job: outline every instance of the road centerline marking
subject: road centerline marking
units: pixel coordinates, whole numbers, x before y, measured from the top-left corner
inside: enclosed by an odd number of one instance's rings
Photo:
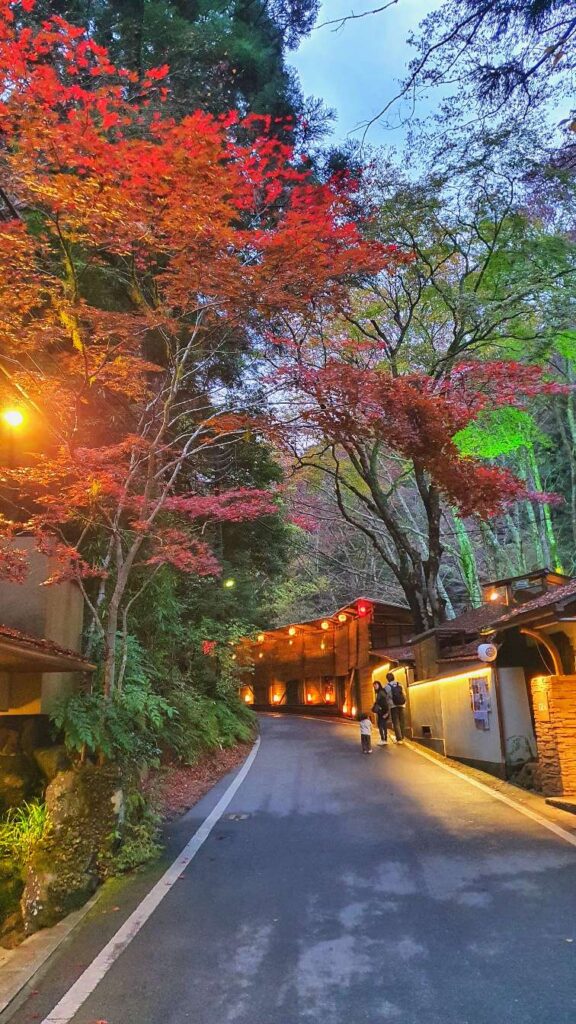
[[[247,775],[257,755],[260,745],[258,736],[248,757],[237,775],[226,790],[216,805],[163,875],[96,957],[47,1016],[40,1024],[69,1024],[87,999],[157,908],[198,852],[220,819]]]

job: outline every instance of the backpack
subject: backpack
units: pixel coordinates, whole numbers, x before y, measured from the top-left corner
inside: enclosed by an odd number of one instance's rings
[[[406,699],[403,688],[400,683],[394,682],[390,686],[391,695],[393,706],[400,707],[404,706],[406,703]]]

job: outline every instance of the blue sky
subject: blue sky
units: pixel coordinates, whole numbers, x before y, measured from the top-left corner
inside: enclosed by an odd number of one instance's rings
[[[380,14],[349,22],[336,33],[333,26],[316,29],[289,58],[298,71],[305,95],[321,96],[328,106],[336,109],[338,118],[334,128],[334,138],[343,139],[352,131],[354,137],[361,137],[354,129],[379,111],[387,100],[393,97],[413,50],[405,44],[408,33],[416,28],[423,17],[440,4],[441,0],[399,0],[398,4]],[[377,0],[327,0],[322,6],[318,23],[380,6]],[[374,145],[393,145],[402,142],[403,132],[385,130],[380,123],[371,129],[367,141]]]

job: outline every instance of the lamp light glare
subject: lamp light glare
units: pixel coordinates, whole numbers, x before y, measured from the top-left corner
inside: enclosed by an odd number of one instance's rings
[[[261,653],[260,651],[259,655],[259,659],[263,659],[264,656],[262,651]]]
[[[236,584],[236,582],[234,578],[227,578],[224,582],[224,588],[228,589],[232,589]]]
[[[321,641],[320,645],[320,649],[325,651],[326,645],[325,641]]]
[[[489,596],[489,600],[492,601],[497,601],[499,596],[497,591],[492,591]]]
[[[307,693],[307,702],[311,703],[313,699],[313,695],[311,693]]]
[[[278,693],[274,693],[273,696],[273,702],[275,703],[279,703],[280,699],[280,695]]]
[[[261,633],[259,633],[257,637],[258,644],[259,643],[263,643],[265,639],[265,634]]]
[[[359,603],[357,607],[357,611],[359,616],[363,617],[367,615],[369,609],[367,604],[363,603]]]
[[[347,615],[343,612],[342,612],[338,614],[338,620],[341,624],[347,621]]]
[[[13,428],[16,428],[22,425],[24,417],[21,411],[13,408],[10,408],[3,411],[2,416],[3,421],[9,426]]]
[[[357,710],[356,706],[352,706],[351,710],[351,714],[354,718],[355,714],[356,716]]]
[[[247,693],[244,698],[245,703],[247,703],[247,704],[251,702],[251,697],[249,693]]]
[[[326,631],[330,628],[330,624],[328,620],[323,620],[320,625],[322,630]]]
[[[343,714],[347,714],[348,712],[348,706],[346,702],[345,701],[342,708]]]
[[[292,626],[290,626],[288,630],[289,637],[290,636],[295,636],[296,632],[296,627]]]

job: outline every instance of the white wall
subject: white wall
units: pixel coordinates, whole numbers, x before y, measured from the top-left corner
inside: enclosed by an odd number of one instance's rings
[[[537,746],[533,729],[524,671],[522,668],[500,668],[498,672],[499,685],[506,753],[506,762],[512,765],[524,763],[528,759],[537,757]]]
[[[417,740],[425,739],[422,734],[422,726],[430,726],[432,745],[437,749],[442,749],[442,741],[445,754],[458,759],[482,762],[493,765],[499,765],[503,763],[497,707],[491,669],[487,666],[481,673],[488,679],[491,708],[488,731],[478,728],[472,713],[468,674],[412,684],[409,691],[413,736]]]

